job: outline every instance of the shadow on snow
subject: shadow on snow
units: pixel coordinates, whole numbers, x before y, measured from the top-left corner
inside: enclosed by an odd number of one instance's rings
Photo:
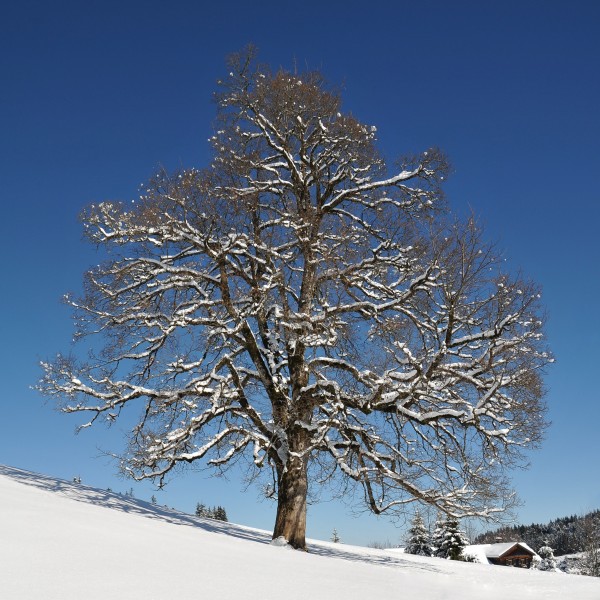
[[[173,509],[109,491],[105,491],[82,484],[59,479],[7,466],[0,465],[0,474],[26,485],[57,494],[76,501],[92,504],[173,524],[194,527],[206,531],[264,544],[268,544],[272,541],[270,533],[230,523],[190,515]],[[357,549],[339,544],[321,543],[317,541],[310,541],[308,545],[310,553],[315,555],[398,568],[406,567],[433,572],[441,572],[433,565],[413,562],[375,550],[367,549]]]

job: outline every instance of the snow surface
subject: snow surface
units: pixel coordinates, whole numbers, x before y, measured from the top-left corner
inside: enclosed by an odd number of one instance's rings
[[[429,600],[529,599],[534,600],[559,599],[600,600],[600,579],[457,562],[311,540],[309,554],[274,545],[268,532],[196,517],[120,495],[0,465],[0,598],[10,600],[76,600],[202,598],[260,600],[283,598],[287,600],[419,598]]]

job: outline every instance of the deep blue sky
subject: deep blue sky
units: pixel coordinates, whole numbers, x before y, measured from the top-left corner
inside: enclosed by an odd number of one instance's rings
[[[64,292],[79,289],[83,271],[97,261],[94,249],[83,243],[77,214],[88,203],[104,199],[130,199],[157,167],[204,166],[210,154],[206,140],[212,133],[214,82],[225,73],[224,57],[252,41],[260,48],[260,58],[274,66],[321,69],[330,81],[343,85],[345,107],[366,123],[376,125],[383,152],[390,157],[440,146],[449,156],[455,169],[446,189],[452,208],[461,213],[472,209],[486,226],[488,238],[500,242],[513,269],[521,268],[542,285],[549,315],[548,336],[558,361],[547,377],[551,427],[542,450],[532,453],[530,470],[515,473],[514,483],[525,503],[519,514],[520,522],[539,522],[600,507],[600,408],[598,387],[600,262],[598,230],[600,211],[600,3],[593,1],[445,2],[216,2],[209,8],[198,2],[13,2],[0,9],[0,241],[2,245],[0,462],[70,479],[77,473],[88,484],[125,490],[133,484],[115,479],[115,467],[96,449],[119,450],[120,430],[91,429],[73,436],[78,419],[57,414],[28,388],[39,378],[38,360],[68,349],[72,330],[68,311],[59,301]],[[210,479],[200,472],[173,482],[158,500],[191,512],[197,501],[224,504],[235,522],[271,528],[275,509],[234,477],[229,481]],[[359,543],[388,539],[398,543],[400,532],[382,518],[355,517],[341,505],[328,503],[309,510],[309,535],[327,539],[335,526],[344,541]],[[151,486],[134,486],[138,497],[151,497]]]

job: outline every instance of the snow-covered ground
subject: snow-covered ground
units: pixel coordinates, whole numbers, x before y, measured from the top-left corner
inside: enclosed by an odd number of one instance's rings
[[[309,554],[271,545],[268,532],[195,517],[104,491],[0,465],[0,598],[10,600],[87,600],[201,598],[257,600],[332,599],[352,600],[414,598],[423,600],[552,599],[600,600],[600,579],[448,561],[406,555],[397,552],[311,541]]]

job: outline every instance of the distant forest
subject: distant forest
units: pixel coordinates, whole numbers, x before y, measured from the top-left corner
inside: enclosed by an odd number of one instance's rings
[[[523,541],[536,551],[542,546],[546,544],[553,548],[555,556],[578,553],[587,550],[591,544],[597,547],[600,542],[600,510],[596,510],[582,516],[571,516],[556,519],[546,524],[536,524],[505,527],[479,534],[474,540],[475,544],[516,541]]]

